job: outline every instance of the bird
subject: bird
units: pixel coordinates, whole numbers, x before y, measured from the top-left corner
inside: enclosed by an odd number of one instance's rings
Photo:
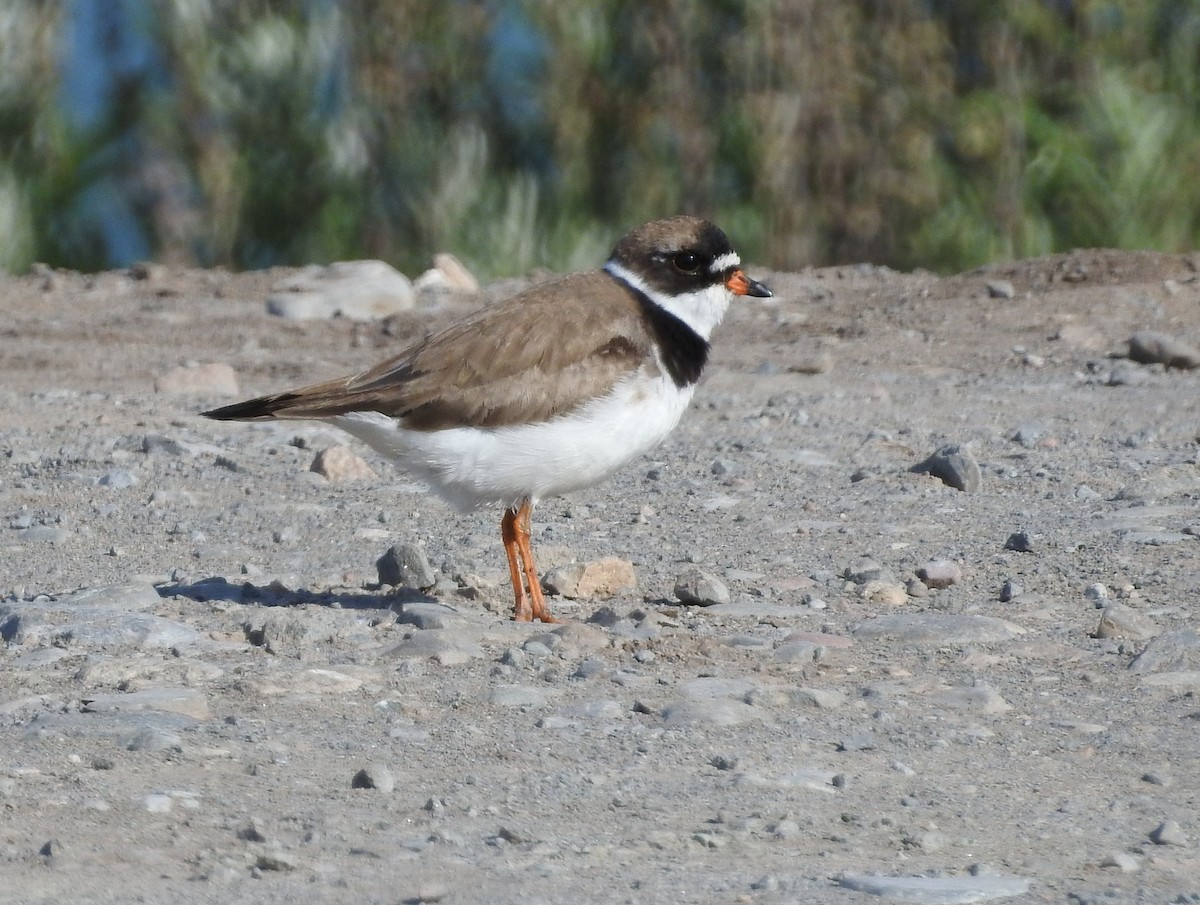
[[[341,428],[422,481],[447,502],[464,512],[490,505],[504,506],[501,531],[514,597],[513,619],[520,622],[557,622],[546,603],[535,566],[531,540],[531,516],[537,502],[596,485],[661,442],[674,429],[690,401],[709,355],[711,334],[736,296],[771,298],[771,290],[747,275],[726,234],[708,220],[684,215],[643,223],[618,240],[602,269],[573,274],[528,288],[505,300],[486,306],[363,372],[226,405],[200,414],[219,421],[316,420]]]

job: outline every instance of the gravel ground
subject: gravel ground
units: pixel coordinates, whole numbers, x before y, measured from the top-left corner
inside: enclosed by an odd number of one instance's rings
[[[0,902],[709,903],[1200,903],[1200,555],[1200,369],[1200,258],[1096,251],[1008,264],[945,279],[866,266],[763,275],[778,297],[739,302],[715,337],[714,362],[687,417],[665,445],[602,487],[540,506],[534,517],[539,564],[569,590],[587,562],[599,591],[550,601],[563,626],[514,625],[496,512],[456,515],[364,448],[317,424],[222,425],[196,417],[202,408],[359,368],[465,308],[450,300],[378,323],[271,317],[263,302],[287,271],[246,274],[152,268],[87,276],[49,272],[0,280],[0,866]],[[350,480],[309,470],[318,452],[344,443],[354,449]],[[377,562],[392,546],[408,568],[381,586]],[[604,589],[632,565],[636,588]]]

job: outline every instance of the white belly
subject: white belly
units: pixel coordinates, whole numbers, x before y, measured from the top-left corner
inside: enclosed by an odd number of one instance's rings
[[[590,486],[605,480],[624,464],[659,444],[675,426],[691,399],[693,385],[680,390],[665,374],[651,379],[641,373],[618,384],[611,395],[594,401],[570,415],[535,424],[486,429],[464,427],[428,432],[406,430],[393,418],[374,412],[352,413],[329,420],[426,482],[449,502],[465,510],[491,503],[514,505],[524,499],[539,500]]]

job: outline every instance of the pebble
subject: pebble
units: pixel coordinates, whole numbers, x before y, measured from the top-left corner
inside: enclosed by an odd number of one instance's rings
[[[1021,585],[1010,580],[1005,580],[1000,590],[999,597],[1000,602],[1005,603],[1011,602],[1025,592]]]
[[[916,574],[925,586],[934,589],[944,589],[952,586],[960,582],[962,578],[962,568],[956,563],[949,560],[933,560],[916,569]]]
[[[1100,860],[1099,865],[1102,868],[1116,868],[1122,872],[1127,873],[1132,873],[1140,870],[1140,865],[1137,859],[1132,855],[1125,852],[1116,851],[1108,854]]]
[[[437,574],[430,564],[424,548],[417,544],[404,543],[391,546],[376,562],[379,584],[423,590],[432,588],[437,581]]]
[[[893,574],[885,567],[870,557],[862,557],[852,564],[845,567],[840,574],[843,578],[855,584],[863,585],[873,581],[894,582]]]
[[[235,371],[230,365],[223,363],[211,363],[207,364],[178,367],[157,378],[155,382],[155,391],[162,394],[230,397],[240,395],[240,390]]]
[[[862,623],[853,631],[856,637],[870,639],[884,639],[920,646],[946,644],[994,643],[1011,639],[1025,633],[1024,629],[1010,622],[998,618],[972,615],[932,614],[898,614],[875,617]]]
[[[127,489],[135,486],[141,482],[135,472],[128,469],[118,468],[107,472],[99,478],[97,483],[101,486],[117,489]]]
[[[327,266],[313,265],[305,268],[298,274],[276,285],[266,304],[268,313],[291,320],[326,319],[340,317],[362,322],[380,320],[411,309],[416,305],[416,294],[409,279],[385,262],[376,260],[339,261]]]
[[[906,587],[894,581],[886,581],[874,580],[866,583],[859,588],[859,597],[872,604],[891,606],[899,606],[908,602],[908,592]]]
[[[1105,608],[1094,634],[1098,638],[1104,638],[1134,640],[1146,640],[1159,634],[1159,629],[1149,617],[1128,606],[1118,603],[1109,603]]]
[[[1000,299],[1013,299],[1015,296],[1015,289],[1013,285],[1010,281],[1002,279],[993,279],[986,282],[986,287],[989,297]]]
[[[974,903],[1025,894],[1029,889],[1030,881],[1025,878],[1005,876],[965,876],[943,877],[909,876],[886,876],[845,874],[838,878],[838,884],[846,888],[891,900],[920,905],[957,905],[961,903]]]
[[[1015,552],[1026,553],[1034,552],[1035,548],[1033,537],[1026,531],[1022,530],[1009,535],[1005,542],[1004,549]]]
[[[365,460],[349,447],[338,445],[323,450],[317,453],[310,466],[309,471],[321,475],[333,483],[343,483],[360,480],[373,480],[378,477],[376,473]]]
[[[585,564],[573,588],[574,596],[583,599],[605,599],[613,597],[623,591],[637,588],[637,582],[632,563],[616,557],[607,557],[596,561],[592,561]]]
[[[356,771],[351,781],[351,788],[358,789],[371,789],[390,794],[395,788],[395,778],[391,770],[386,764],[379,762],[373,762]]]
[[[1148,834],[1153,844],[1167,846],[1187,847],[1189,840],[1176,820],[1167,819]]]
[[[731,593],[723,580],[710,571],[699,567],[689,567],[676,578],[674,592],[677,599],[686,604],[701,606],[711,606],[731,603]]]
[[[1162,364],[1168,368],[1191,369],[1200,367],[1200,350],[1193,346],[1175,337],[1155,331],[1139,331],[1129,338],[1128,356],[1131,360],[1144,364]]]
[[[433,290],[446,289],[468,294],[474,294],[480,292],[480,284],[471,271],[452,253],[436,253],[432,259],[432,267],[420,275],[413,284],[419,295]]]
[[[1095,602],[1098,608],[1107,605],[1103,602],[1108,600],[1110,596],[1110,590],[1105,584],[1097,582],[1089,585],[1084,592],[1085,598]]]
[[[928,474],[937,478],[947,485],[963,492],[975,492],[981,487],[982,475],[978,463],[968,447],[951,443],[940,448],[922,462],[910,468],[911,473]]]

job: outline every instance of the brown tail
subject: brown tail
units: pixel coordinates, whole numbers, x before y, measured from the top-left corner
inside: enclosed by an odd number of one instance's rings
[[[290,403],[294,403],[297,398],[296,393],[284,393],[258,397],[200,413],[202,416],[216,420],[229,421],[239,420],[243,421],[272,419],[283,417],[296,417],[286,411]]]

